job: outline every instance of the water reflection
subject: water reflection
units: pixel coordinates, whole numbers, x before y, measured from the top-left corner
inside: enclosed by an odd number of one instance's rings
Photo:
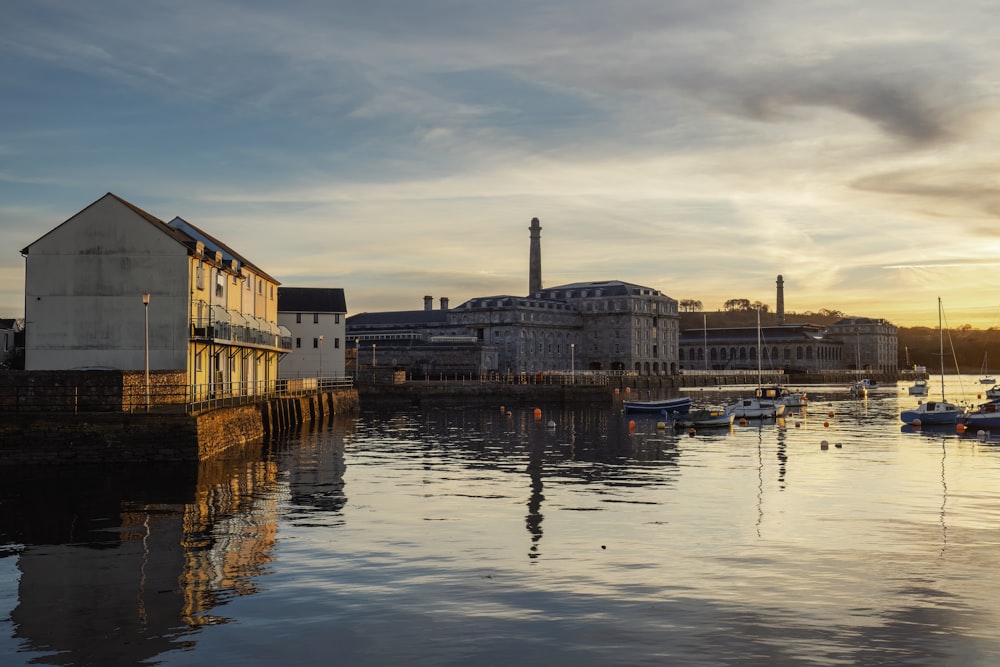
[[[0,539],[16,557],[20,574],[16,605],[9,617],[23,653],[35,654],[35,661],[56,664],[105,665],[140,664],[191,639],[200,627],[226,621],[220,610],[231,597],[255,593],[257,576],[266,573],[275,541],[276,521],[273,499],[278,470],[257,445],[206,463],[185,465],[34,467],[2,469],[3,482],[0,486]]]
[[[0,658],[47,664],[328,664],[333,656],[347,664],[889,664],[989,664],[997,659],[995,585],[1000,449],[954,433],[900,433],[897,397],[890,391],[855,402],[819,388],[809,409],[785,421],[693,434],[662,428],[656,418],[631,418],[615,410],[547,408],[407,408],[364,411],[357,419],[337,419],[200,466],[0,470],[0,538],[17,570],[8,621],[18,649]]]

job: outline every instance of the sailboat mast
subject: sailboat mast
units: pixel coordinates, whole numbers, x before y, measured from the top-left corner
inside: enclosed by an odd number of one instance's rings
[[[939,356],[942,403],[945,401],[944,380],[944,366],[943,343],[942,305],[941,302],[941,297],[938,298],[939,314]]]
[[[760,310],[758,307],[757,312],[757,347],[758,369],[758,386],[762,386],[762,360],[761,337]]]

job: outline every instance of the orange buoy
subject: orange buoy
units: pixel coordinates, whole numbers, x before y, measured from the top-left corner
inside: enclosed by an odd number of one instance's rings
[[[536,420],[540,419],[541,417],[541,411],[539,408],[535,408],[534,411],[534,416]]]
[[[829,427],[829,422],[824,422],[823,426],[825,427]]]
[[[630,419],[629,424],[629,431],[630,433],[634,433],[635,429],[635,421]]]
[[[958,423],[956,426],[956,432],[959,434],[963,434],[965,430],[966,426],[962,423]]]

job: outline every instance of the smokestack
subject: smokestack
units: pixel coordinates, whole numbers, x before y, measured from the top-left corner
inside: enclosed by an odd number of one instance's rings
[[[433,306],[433,297],[428,295],[424,297],[424,310],[427,311],[432,310]]]
[[[776,306],[777,324],[780,325],[784,324],[784,305],[783,282],[783,277],[779,274],[777,277],[777,297]]]
[[[441,297],[440,300],[440,309],[443,310],[448,310],[449,306],[449,298],[447,297]]]
[[[538,218],[532,218],[530,228],[529,226],[530,234],[529,275],[529,296],[542,289],[540,235],[541,227]]]

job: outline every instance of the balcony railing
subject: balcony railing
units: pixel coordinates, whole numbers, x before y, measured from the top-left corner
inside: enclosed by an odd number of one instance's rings
[[[193,312],[207,312],[209,316],[192,316],[190,336],[193,340],[269,348],[288,351],[292,350],[292,336],[286,329],[281,329],[277,332],[265,329],[249,321],[240,313],[229,311],[219,306],[209,307],[201,301],[201,308],[195,308]],[[226,318],[216,317],[216,312],[222,312]],[[246,325],[237,323],[245,320]]]

